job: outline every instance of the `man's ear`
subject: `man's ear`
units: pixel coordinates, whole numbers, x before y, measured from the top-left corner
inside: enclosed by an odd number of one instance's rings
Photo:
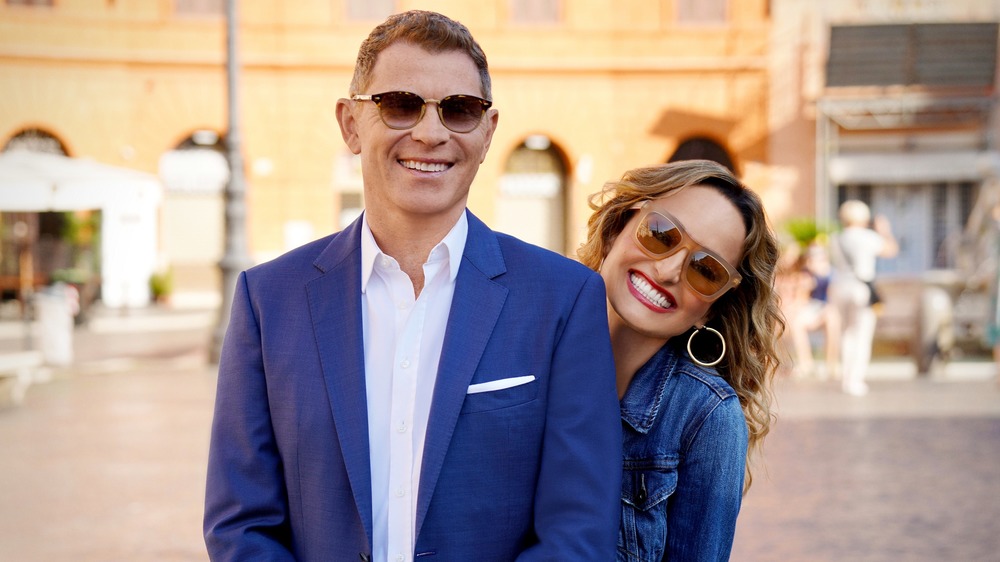
[[[497,127],[499,116],[498,110],[492,108],[487,111],[487,129],[485,133],[486,136],[480,160],[481,165],[485,160],[490,147],[493,135]]]
[[[353,154],[360,154],[361,150],[361,144],[358,132],[358,122],[355,118],[353,111],[355,106],[352,101],[345,98],[342,98],[337,101],[336,110],[336,115],[341,131],[343,139]]]

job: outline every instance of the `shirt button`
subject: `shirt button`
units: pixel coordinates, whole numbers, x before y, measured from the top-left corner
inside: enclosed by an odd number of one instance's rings
[[[407,425],[405,421],[403,421],[399,423],[397,427],[397,431],[400,433],[405,433],[407,429]]]
[[[410,361],[408,360],[404,360],[400,363],[400,367],[404,369],[407,369],[410,365]]]
[[[399,497],[403,497],[405,494],[405,490],[402,488],[398,488],[395,493],[396,496]]]
[[[402,301],[398,303],[397,308],[400,310],[404,310],[408,308],[408,303]]]
[[[390,260],[387,258],[383,257],[381,261],[381,265],[384,267],[388,267],[390,264]]]
[[[395,557],[395,561],[398,562],[402,562],[405,560],[405,556],[402,554],[397,554]]]

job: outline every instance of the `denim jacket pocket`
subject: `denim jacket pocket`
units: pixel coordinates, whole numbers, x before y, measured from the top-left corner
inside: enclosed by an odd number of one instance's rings
[[[669,497],[675,492],[677,485],[677,459],[660,459],[647,461],[627,461],[623,475],[622,488],[622,510],[621,525],[618,541],[618,560],[624,562],[657,562],[662,560],[666,549],[667,529],[667,509]]]

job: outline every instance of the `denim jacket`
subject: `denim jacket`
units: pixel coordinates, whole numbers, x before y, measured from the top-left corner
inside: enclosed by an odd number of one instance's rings
[[[748,430],[737,395],[730,385],[712,369],[700,367],[668,342],[636,373],[620,403],[624,437],[624,467],[622,487],[622,516],[618,542],[618,560],[627,562],[728,560],[733,542],[736,521],[741,503],[748,443]]]

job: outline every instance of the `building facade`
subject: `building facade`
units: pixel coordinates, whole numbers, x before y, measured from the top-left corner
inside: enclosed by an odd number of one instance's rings
[[[921,355],[919,347],[952,345],[959,339],[978,343],[989,307],[987,287],[996,270],[996,256],[986,248],[988,215],[1000,199],[997,100],[997,58],[1000,3],[996,0],[872,0],[818,3],[807,0],[775,0],[772,4],[772,36],[769,156],[772,188],[794,193],[803,208],[813,207],[818,222],[834,226],[838,204],[849,198],[862,200],[890,220],[901,247],[897,258],[879,261],[879,283],[890,298],[877,329],[882,340],[897,340],[899,347]]]
[[[247,182],[247,237],[252,260],[259,262],[338,229],[357,216],[364,204],[357,162],[342,142],[334,112],[336,99],[346,95],[360,41],[389,13],[409,9],[438,10],[468,25],[489,56],[500,123],[490,153],[474,184],[468,206],[491,226],[571,256],[584,238],[589,196],[630,168],[668,160],[677,154],[725,160],[765,197],[774,218],[812,212],[811,185],[797,182],[776,183],[770,170],[771,16],[767,0],[489,0],[485,2],[381,0],[245,0],[238,5],[241,115]],[[0,147],[27,134],[55,140],[66,155],[156,174],[165,188],[159,215],[159,266],[173,272],[176,296],[208,299],[219,293],[218,263],[224,247],[222,194],[228,175],[223,152],[227,127],[224,2],[220,0],[4,0],[0,10]]]

